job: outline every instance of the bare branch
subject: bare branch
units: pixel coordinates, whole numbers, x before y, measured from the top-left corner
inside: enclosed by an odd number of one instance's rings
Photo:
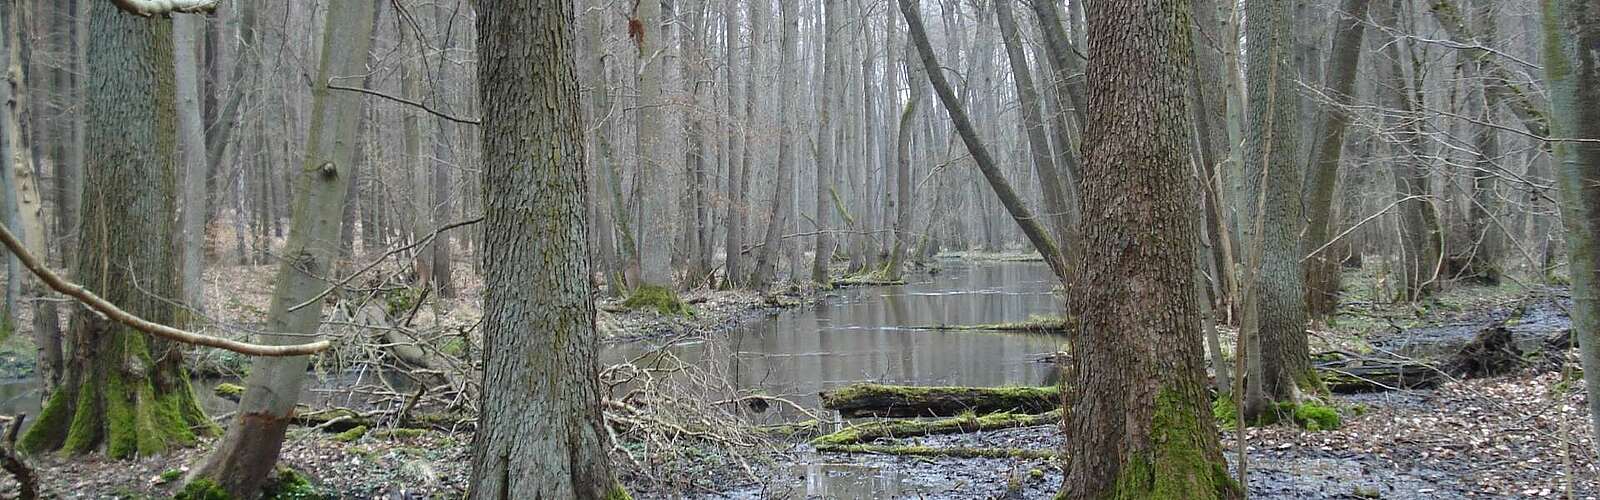
[[[200,334],[149,321],[123,310],[79,285],[67,281],[52,271],[27,250],[6,225],[0,224],[0,240],[18,259],[22,264],[52,288],[75,299],[106,317],[133,328],[152,335],[183,343],[216,348],[247,355],[277,357],[308,355],[326,350],[332,345],[327,341],[320,341],[304,344],[279,346],[254,344]]]
[[[218,0],[111,0],[114,5],[126,12],[143,17],[162,16],[178,13],[209,13],[214,11],[218,4]]]
[[[431,108],[424,103],[386,94],[375,90],[358,87],[336,85],[330,82],[326,87],[331,90],[338,90],[355,92],[374,96],[415,107],[440,118],[461,124],[480,125],[481,121],[475,118],[467,118],[459,117]]]

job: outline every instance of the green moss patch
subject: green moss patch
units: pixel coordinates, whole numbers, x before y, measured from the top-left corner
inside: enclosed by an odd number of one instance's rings
[[[174,496],[174,500],[230,500],[233,498],[230,494],[214,481],[206,478],[202,478],[185,485],[184,489]]]
[[[335,441],[344,442],[353,442],[365,436],[369,428],[363,425],[359,425],[339,433],[332,437]]]
[[[216,396],[235,401],[240,399],[245,391],[244,387],[237,384],[229,383],[221,383],[214,387],[213,392]]]
[[[669,288],[655,285],[642,285],[632,291],[622,305],[627,308],[635,310],[652,309],[663,315],[682,316],[692,316],[694,313],[691,307],[681,300],[677,293]]]
[[[338,499],[337,495],[326,493],[313,484],[311,480],[304,475],[288,467],[279,467],[276,476],[262,489],[262,498],[269,500],[331,500]]]

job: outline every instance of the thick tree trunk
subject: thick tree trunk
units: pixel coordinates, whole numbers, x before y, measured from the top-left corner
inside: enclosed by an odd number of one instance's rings
[[[1247,286],[1255,287],[1258,329],[1249,333],[1252,370],[1247,379],[1261,391],[1247,391],[1246,413],[1251,419],[1272,407],[1272,402],[1295,401],[1300,389],[1315,387],[1316,375],[1310,368],[1305,328],[1306,318],[1299,238],[1304,222],[1301,196],[1302,174],[1299,150],[1299,95],[1295,90],[1295,70],[1291,63],[1295,32],[1287,4],[1276,0],[1247,0],[1249,20],[1246,37],[1250,40],[1248,69],[1250,128],[1246,145],[1245,162],[1248,214],[1246,232],[1261,265]]]
[[[84,223],[79,237],[81,262],[74,281],[95,285],[97,294],[127,311],[152,321],[171,325],[177,318],[177,309],[164,299],[180,295],[174,251],[177,161],[171,20],[164,18],[139,18],[121,12],[110,2],[91,2],[89,8],[95,28],[88,45],[86,151]],[[210,432],[213,427],[195,402],[177,345],[149,336],[80,308],[75,309],[70,340],[75,347],[60,389],[51,396],[21,445],[35,454],[58,449],[68,453],[87,453],[102,449],[113,458],[150,455],[194,443],[197,435]]]
[[[1557,178],[1573,282],[1573,306],[1574,334],[1581,350],[1580,358],[1586,387],[1589,394],[1588,406],[1593,432],[1600,436],[1600,397],[1592,396],[1600,393],[1600,247],[1600,146],[1600,4],[1591,0],[1542,0],[1545,72],[1551,96],[1554,132],[1558,137],[1581,139],[1589,142],[1556,142]]]
[[[185,304],[196,310],[204,310],[204,292],[201,281],[204,264],[202,250],[204,242],[204,224],[207,216],[205,184],[209,170],[206,162],[204,128],[201,114],[199,80],[200,63],[196,53],[196,40],[204,19],[193,16],[176,16],[173,22],[180,149],[183,168],[183,203],[181,211],[182,249],[182,282]]]
[[[478,19],[478,48],[490,64],[479,65],[480,99],[483,104],[484,206],[487,228],[483,259],[486,289],[483,328],[486,356],[478,431],[471,454],[472,468],[469,499],[546,498],[616,499],[628,497],[614,478],[607,454],[610,449],[601,414],[597,359],[598,341],[587,254],[582,118],[573,50],[573,2],[562,0],[483,0]],[[521,104],[538,101],[548,104],[531,112]]]
[[[637,23],[640,31],[630,34],[639,50],[638,115],[638,174],[635,190],[640,198],[640,216],[637,221],[642,231],[638,243],[638,262],[633,264],[629,282],[634,286],[646,285],[671,286],[673,279],[671,260],[674,220],[673,190],[667,188],[668,150],[663,124],[663,110],[667,103],[662,89],[663,77],[670,50],[668,32],[662,21],[662,5],[658,0],[645,0],[634,4],[637,10],[630,23]]]
[[[261,335],[260,342],[275,345],[301,343],[318,332],[323,300],[310,300],[326,286],[325,278],[333,273],[338,259],[343,207],[353,173],[361,95],[347,92],[331,93],[326,84],[336,75],[358,74],[364,70],[368,56],[375,5],[366,1],[342,2],[330,10],[323,32],[321,63],[312,91],[313,99],[308,149],[302,166],[297,171],[289,238],[282,254],[287,260],[279,266],[265,331],[279,333]],[[211,455],[190,473],[190,481],[209,479],[235,497],[254,496],[273,471],[304,380],[309,356],[286,358],[258,358],[252,364],[238,412],[228,430]]]
[[[1242,498],[1242,491],[1228,476],[1206,392],[1194,279],[1196,224],[1191,162],[1192,124],[1185,96],[1192,56],[1187,1],[1098,0],[1089,5],[1088,82],[1081,207],[1085,219],[1098,222],[1084,227],[1083,258],[1066,307],[1081,323],[1081,338],[1074,339],[1065,422],[1068,439],[1062,498]],[[1154,24],[1128,23],[1128,19],[1148,20]]]
[[[781,131],[776,165],[777,181],[774,185],[774,194],[761,249],[750,282],[753,287],[766,287],[774,278],[784,245],[781,235],[792,223],[790,215],[794,210],[795,155],[792,136],[795,129],[791,120],[791,100],[797,86],[795,71],[791,71],[798,57],[798,6],[793,2],[780,2],[782,21],[781,46],[778,68],[782,76],[779,91],[777,120]]]
[[[1366,22],[1366,13],[1372,0],[1342,0],[1339,12],[1344,15],[1336,17],[1337,29],[1327,68],[1327,84],[1323,92],[1333,102],[1322,111],[1320,131],[1306,179],[1308,225],[1306,238],[1302,242],[1302,253],[1308,254],[1326,244],[1333,235],[1334,193],[1337,183],[1344,139],[1351,117],[1345,108],[1354,102],[1354,83],[1361,56],[1361,48]],[[1325,318],[1336,310],[1340,285],[1341,255],[1325,250],[1310,257],[1305,263],[1305,298],[1308,316]]]
[[[756,117],[757,93],[754,76],[761,66],[761,44],[765,35],[766,11],[771,5],[767,2],[749,2],[748,20],[750,27],[748,60],[744,64],[745,74],[735,76],[734,69],[736,65],[735,47],[739,38],[737,19],[736,0],[728,0],[725,29],[725,48],[727,61],[725,79],[728,85],[728,110],[730,125],[728,129],[728,147],[723,153],[728,156],[729,172],[729,195],[725,220],[727,225],[724,247],[725,257],[724,272],[728,288],[739,285],[746,281],[742,252],[744,233],[750,210],[747,198],[751,160],[751,145]],[[744,78],[744,112],[742,117],[736,116],[737,98],[736,78]]]

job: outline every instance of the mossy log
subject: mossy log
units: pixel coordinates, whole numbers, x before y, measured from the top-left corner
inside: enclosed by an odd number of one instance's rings
[[[844,445],[870,443],[878,439],[915,437],[929,435],[965,433],[1054,424],[1058,424],[1062,417],[1058,409],[1041,414],[997,413],[983,416],[969,415],[933,420],[893,420],[867,423],[849,427],[834,433],[818,437],[810,442],[814,445]]]
[[[1434,387],[1442,381],[1440,370],[1432,365],[1412,360],[1379,358],[1354,357],[1335,355],[1314,363],[1320,379],[1330,392],[1338,394],[1368,393],[1402,389],[1424,389]]]
[[[994,331],[1017,332],[1056,333],[1067,333],[1069,321],[1065,318],[1060,316],[1040,316],[1036,315],[1022,321],[966,325],[929,325],[909,327],[910,330],[958,331]]]
[[[920,417],[949,417],[969,413],[980,415],[1008,412],[1031,414],[1043,413],[1059,407],[1061,395],[1058,387],[1014,387],[992,388],[964,387],[920,387],[871,384],[855,384],[842,389],[820,393],[824,408],[839,411],[844,418],[879,417],[901,418]]]
[[[858,444],[854,445],[819,445],[815,447],[818,452],[827,453],[845,453],[932,457],[977,458],[1048,460],[1055,460],[1059,454],[1049,450],[1009,448],[938,447],[875,445]]]

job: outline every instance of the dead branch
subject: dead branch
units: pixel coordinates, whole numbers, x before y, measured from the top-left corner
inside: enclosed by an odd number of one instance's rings
[[[315,354],[328,349],[332,345],[327,341],[318,341],[305,344],[289,345],[267,345],[247,343],[195,333],[146,320],[122,309],[81,286],[67,281],[52,271],[26,248],[4,224],[0,224],[0,241],[17,256],[18,260],[27,268],[53,289],[73,298],[106,317],[130,327],[152,335],[187,344],[217,348],[251,356],[285,357]]]

